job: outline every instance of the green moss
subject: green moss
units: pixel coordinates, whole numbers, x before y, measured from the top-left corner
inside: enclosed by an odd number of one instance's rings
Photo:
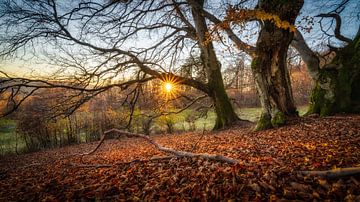
[[[334,64],[338,67],[335,69],[321,69],[319,72],[319,78],[311,94],[310,108],[306,114],[317,113],[323,116],[331,115],[335,113],[360,113],[360,70],[359,66],[360,62],[360,49],[359,45],[360,37],[359,35],[353,42],[336,52],[336,55],[330,64]]]
[[[251,64],[251,68],[254,70],[256,70],[258,67],[260,62],[259,57],[254,57]]]
[[[269,129],[273,127],[271,121],[271,116],[268,114],[262,113],[260,119],[259,119],[255,128],[255,131],[259,131]]]
[[[310,100],[310,104],[308,112],[305,114],[307,115],[315,113],[320,113],[321,103],[322,103],[322,99],[324,96],[325,92],[323,91],[318,83],[316,83],[316,84],[312,91],[311,90]]]
[[[279,127],[285,124],[286,118],[284,114],[285,113],[280,112],[282,111],[277,111],[273,116],[271,120],[271,123],[273,127]]]
[[[334,107],[334,98],[327,98],[326,95],[326,90],[321,88],[319,84],[317,84],[315,88],[312,90],[310,107],[308,112],[307,114],[317,113],[318,114],[321,116],[327,116],[332,114],[336,111]]]
[[[220,117],[219,114],[216,119],[215,124],[213,128],[213,130],[217,130],[225,128],[225,119]]]

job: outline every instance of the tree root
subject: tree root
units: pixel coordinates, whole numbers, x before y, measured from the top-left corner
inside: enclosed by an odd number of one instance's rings
[[[178,151],[171,148],[164,147],[160,145],[155,141],[148,136],[141,134],[137,134],[124,131],[117,129],[111,129],[106,131],[105,131],[103,136],[97,146],[91,151],[87,153],[81,154],[81,157],[92,154],[97,151],[97,150],[101,145],[104,141],[107,134],[114,132],[121,134],[119,135],[124,135],[127,137],[137,137],[142,138],[148,142],[149,143],[153,145],[159,150],[165,153],[173,155],[177,157],[198,157],[210,160],[212,160],[229,163],[230,164],[234,164],[238,163],[238,160],[230,158],[220,155],[200,154],[190,152],[182,151]]]
[[[344,177],[360,174],[360,167],[350,167],[346,168],[342,168],[330,170],[320,171],[299,171],[300,174],[308,175],[313,176],[320,176],[326,178],[332,179]]]

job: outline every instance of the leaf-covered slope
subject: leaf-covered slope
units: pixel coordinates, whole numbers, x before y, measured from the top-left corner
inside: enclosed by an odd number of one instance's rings
[[[54,201],[75,200],[111,200],[120,199],[165,201],[179,199],[204,199],[223,200],[227,199],[242,200],[270,200],[283,199],[318,200],[329,199],[337,201],[342,200],[360,200],[360,175],[336,179],[324,179],[317,177],[309,177],[300,175],[297,171],[304,170],[326,170],[335,168],[360,166],[360,116],[335,117],[318,119],[304,118],[300,120],[294,120],[286,127],[259,132],[252,132],[248,129],[235,128],[218,132],[207,133],[203,135],[196,133],[189,133],[178,135],[163,135],[153,137],[156,141],[164,146],[176,149],[198,153],[219,154],[239,160],[239,164],[233,165],[196,158],[148,159],[155,157],[160,157],[164,155],[142,139],[134,138],[123,138],[119,140],[107,140],[96,153],[82,158],[70,155],[89,151],[95,147],[96,143],[86,144],[59,149],[18,156],[2,158],[0,166],[0,201],[19,200],[27,201],[42,200]]]

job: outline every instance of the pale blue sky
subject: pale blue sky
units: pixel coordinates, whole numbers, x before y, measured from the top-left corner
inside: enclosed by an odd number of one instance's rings
[[[44,57],[37,58],[25,57],[24,61],[18,58],[9,60],[5,60],[0,63],[0,69],[1,69],[12,74],[28,74],[30,73],[44,75],[53,72],[57,68],[51,68],[50,66]],[[342,33],[346,36],[350,38],[354,37],[359,26],[359,18],[355,15],[359,15],[360,5],[359,1],[355,0],[351,0],[344,11],[342,12],[342,16],[344,24],[342,27]],[[335,0],[325,1],[318,1],[306,0],[304,6],[302,10],[302,14],[298,17],[297,21],[301,21],[302,16],[312,16],[316,15],[320,13],[324,13],[333,10],[332,4],[340,1]],[[319,18],[315,18],[315,24],[313,30],[309,33],[303,33],[308,43],[312,47],[316,47],[320,43],[325,41],[319,40],[325,35],[320,31],[318,22]],[[152,39],[149,38],[137,39],[130,43],[125,46],[141,47],[142,46],[149,46],[154,43],[157,39],[153,37]],[[219,58],[223,63],[231,63],[231,57],[227,57],[222,54],[221,53],[223,48],[220,48],[220,46],[216,46],[219,53],[219,55],[223,55]],[[325,19],[323,22],[325,27],[330,25],[330,19]],[[337,43],[337,40],[332,40],[331,43]],[[334,24],[330,29],[331,31],[334,27]],[[41,47],[39,54],[41,54],[41,49],[45,47]],[[249,40],[253,42],[255,38]],[[216,8],[220,10],[223,8]],[[247,33],[243,33],[244,36]],[[237,52],[235,49],[233,52]],[[51,49],[51,46],[48,47]],[[332,33],[330,30],[330,34]]]

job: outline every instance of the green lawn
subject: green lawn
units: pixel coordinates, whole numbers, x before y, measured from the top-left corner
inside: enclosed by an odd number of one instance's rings
[[[261,114],[261,108],[242,108],[236,110],[238,115],[241,119],[248,120],[255,122],[258,120]],[[195,121],[195,124],[196,130],[200,131],[205,129],[206,130],[211,130],[215,122],[215,118],[216,118],[214,111],[212,111],[212,110],[208,112],[208,116],[205,118],[200,118]],[[186,121],[185,123],[185,118],[188,113],[195,113],[191,110],[185,110],[185,111],[181,113],[174,116],[173,115],[176,124],[175,125],[175,129],[178,130],[189,130],[190,126]],[[300,116],[303,116],[306,112],[308,108],[308,106],[304,105],[306,106],[301,106],[297,107]],[[161,128],[163,127],[159,126],[157,126]]]

